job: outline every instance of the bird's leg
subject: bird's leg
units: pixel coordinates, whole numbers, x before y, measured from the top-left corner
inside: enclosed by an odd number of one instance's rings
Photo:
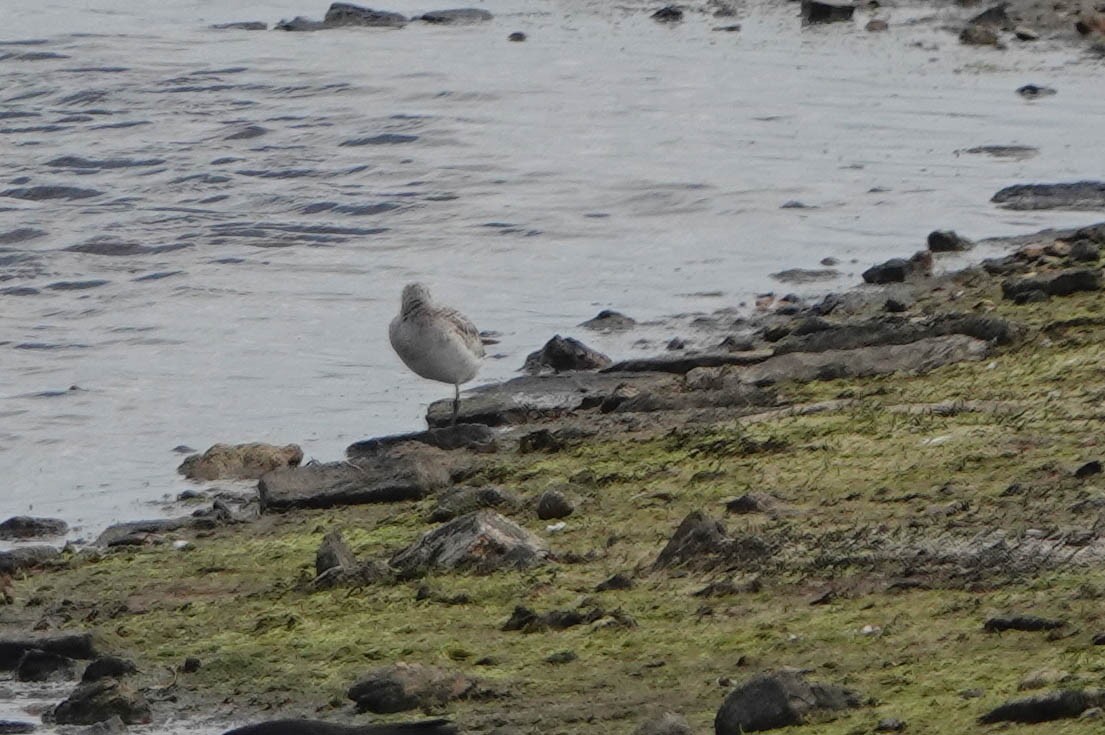
[[[455,390],[455,396],[453,404],[453,412],[451,426],[455,426],[457,421],[459,410],[459,384],[454,384]]]

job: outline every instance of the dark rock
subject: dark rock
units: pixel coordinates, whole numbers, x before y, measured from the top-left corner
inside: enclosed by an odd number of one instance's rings
[[[562,651],[551,654],[544,659],[544,662],[555,665],[560,665],[570,663],[578,660],[578,655],[573,651],[569,650],[567,651]]]
[[[568,371],[595,370],[607,367],[612,363],[609,357],[587,346],[575,338],[564,338],[557,334],[539,350],[528,355],[521,370],[533,376],[551,371],[558,373]]]
[[[972,154],[985,154],[1000,158],[1008,158],[1020,160],[1024,160],[1035,156],[1039,153],[1039,149],[1031,146],[1011,145],[986,145],[969,148],[962,152]]]
[[[1077,292],[1102,290],[1103,286],[1102,272],[1098,269],[1070,269],[1058,271],[1041,276],[1005,280],[1002,284],[1003,298],[1013,300],[1024,294],[1035,291],[1039,291],[1049,296],[1066,296]]]
[[[725,551],[732,542],[721,522],[711,518],[701,511],[694,511],[685,517],[654,563],[654,568],[670,568],[696,563],[701,557],[716,555]]]
[[[181,667],[181,671],[184,673],[194,673],[200,670],[202,663],[197,657],[187,657],[184,661]]]
[[[127,731],[127,726],[119,716],[114,715],[108,719],[73,732],[71,735],[124,735]]]
[[[1096,646],[1100,646],[1105,645],[1105,633],[1098,633],[1093,636],[1092,640],[1092,644]]]
[[[74,665],[72,659],[57,654],[44,651],[40,649],[28,649],[20,659],[16,669],[16,678],[23,682],[40,682],[55,679],[69,679],[74,677]]]
[[[33,722],[24,721],[8,720],[0,720],[0,735],[14,735],[24,733],[32,733],[37,729],[37,725]]]
[[[542,541],[528,531],[490,510],[481,510],[460,517],[426,533],[417,541],[391,558],[390,565],[403,576],[412,577],[422,574],[429,570],[474,569],[480,573],[509,568],[527,568],[543,563],[548,553]]]
[[[1032,41],[1039,40],[1040,34],[1036,31],[1030,28],[1023,26],[1017,26],[1012,29],[1012,31],[1017,39],[1023,41]]]
[[[93,659],[97,656],[90,633],[78,633],[22,638],[0,638],[0,670],[15,670],[23,656],[29,650],[35,649],[71,659]]]
[[[841,4],[825,2],[818,0],[801,0],[801,17],[803,22],[809,24],[850,21],[854,14],[855,6],[851,4]]]
[[[685,718],[675,713],[667,712],[662,715],[646,720],[633,730],[632,735],[694,735],[694,731]]]
[[[406,17],[398,13],[383,11],[379,11],[348,3],[335,2],[331,4],[322,22],[328,27],[359,26],[384,27],[401,27],[409,21]]]
[[[603,620],[611,621],[615,625],[626,628],[636,627],[636,622],[631,618],[620,611],[609,612],[597,607],[591,607],[575,610],[554,610],[541,614],[519,604],[514,610],[510,618],[500,630],[507,631],[519,631],[527,634],[548,631],[560,631],[579,626],[593,624]]]
[[[1070,260],[1077,262],[1096,262],[1100,259],[1101,249],[1101,245],[1095,242],[1084,240],[1077,240],[1071,244],[1069,256]]]
[[[256,138],[264,135],[270,131],[259,125],[249,125],[223,138],[228,141],[237,140],[247,140]]]
[[[970,19],[968,23],[972,25],[984,25],[1003,30],[1011,30],[1014,24],[1006,11],[1007,3],[1004,2],[988,8]]]
[[[1,196],[34,201],[61,199],[72,200],[90,198],[101,196],[103,192],[96,190],[65,186],[42,185],[29,187],[9,189],[0,193]]]
[[[202,454],[197,454],[186,457],[178,468],[179,473],[190,479],[209,481],[224,479],[258,479],[266,473],[281,468],[298,466],[304,455],[299,445],[291,444],[282,447],[261,443],[249,443],[235,445],[215,444]]]
[[[928,249],[933,252],[963,252],[971,249],[974,245],[972,241],[962,237],[952,230],[942,231],[937,230],[932,232],[928,235],[927,242]]]
[[[1020,87],[1016,90],[1017,95],[1030,99],[1034,99],[1042,97],[1051,96],[1057,94],[1057,90],[1049,87],[1032,84],[1028,84]]]
[[[662,355],[649,358],[636,358],[615,363],[603,371],[611,373],[656,372],[676,374],[685,374],[697,368],[716,367],[727,365],[749,365],[761,362],[769,358],[773,353],[769,350],[752,351],[695,353],[675,355]]]
[[[803,284],[816,282],[833,279],[841,275],[840,272],[834,269],[811,269],[793,268],[770,274],[771,277],[784,283],[797,284]]]
[[[624,590],[632,589],[634,585],[633,579],[623,573],[617,573],[595,586],[595,591],[598,592]]]
[[[87,665],[81,677],[81,682],[89,682],[108,677],[118,678],[137,673],[138,669],[134,663],[126,659],[114,656],[102,656],[94,660]]]
[[[777,506],[777,500],[772,496],[766,493],[753,492],[742,495],[726,503],[726,508],[727,512],[737,514],[766,513],[774,510]]]
[[[932,257],[930,252],[922,251],[908,259],[894,258],[871,267],[862,273],[862,277],[866,283],[877,284],[884,284],[902,282],[911,279],[930,275],[932,267]]]
[[[909,344],[877,346],[846,350],[832,350],[814,353],[800,352],[778,355],[758,365],[747,368],[741,376],[744,381],[757,386],[770,385],[789,380],[804,382],[876,375],[904,371],[915,373],[924,373],[948,364],[984,359],[990,352],[988,343],[963,335],[953,334],[947,336],[923,339]]]
[[[740,24],[731,24],[733,25],[720,26],[711,28],[712,31],[719,32],[738,32],[742,29]]]
[[[351,459],[374,455],[385,449],[407,442],[415,442],[444,450],[456,450],[461,449],[477,452],[491,452],[497,448],[495,440],[496,431],[483,424],[459,423],[456,425],[433,428],[426,431],[395,435],[369,439],[354,443],[346,449],[346,456]]]
[[[39,518],[27,516],[14,516],[0,523],[0,539],[9,540],[19,540],[47,536],[57,536],[64,535],[68,530],[68,525],[64,520],[48,518]]]
[[[563,493],[554,489],[550,489],[543,492],[538,498],[536,504],[536,512],[539,519],[544,520],[550,520],[568,517],[575,511],[575,507],[571,500]]]
[[[527,38],[525,33],[516,31],[511,33],[508,37],[508,41],[515,42],[524,42]]]
[[[316,575],[320,575],[334,568],[341,568],[347,570],[353,570],[358,565],[355,556],[343,537],[340,531],[335,528],[326,533],[316,554],[316,559],[315,563]]]
[[[883,19],[872,19],[866,24],[865,29],[869,32],[881,32],[889,30],[889,25],[887,21]]]
[[[668,5],[654,12],[650,17],[659,22],[677,22],[682,20],[684,14],[682,9],[677,6],[672,5]]]
[[[741,684],[726,697],[715,718],[715,735],[735,735],[803,724],[809,715],[825,713],[858,707],[863,704],[861,697],[854,692],[835,685],[807,681],[799,674],[786,670],[759,675]]]
[[[730,578],[711,582],[704,587],[691,594],[696,597],[723,597],[749,593],[756,593],[762,591],[762,583],[758,575],[739,583]]]
[[[637,321],[619,312],[611,310],[602,310],[595,317],[580,324],[579,326],[593,330],[604,331],[620,331],[629,329],[636,325]]]
[[[1067,621],[1048,619],[1030,615],[1016,615],[1005,617],[992,617],[985,621],[984,628],[987,632],[1001,632],[1009,630],[1034,632],[1058,629],[1067,626]]]
[[[439,707],[451,701],[470,696],[477,688],[476,682],[460,674],[433,667],[399,662],[373,671],[353,685],[348,691],[348,697],[354,701],[359,712],[369,711],[380,714],[387,714],[421,708]]]
[[[481,509],[500,507],[512,507],[518,504],[517,498],[507,491],[494,487],[466,487],[454,486],[440,493],[437,500],[437,506],[431,511],[428,520],[437,523],[444,522]]]
[[[973,25],[968,25],[960,32],[959,41],[964,45],[987,46],[998,46],[1000,40],[997,31],[989,26]]]
[[[245,21],[241,22],[233,22],[211,25],[210,28],[217,30],[234,30],[261,31],[269,29],[267,23],[256,21]]]
[[[527,433],[519,438],[518,452],[523,453],[539,452],[552,453],[561,451],[594,435],[595,430],[577,426],[566,426],[556,430],[540,429]]]
[[[740,337],[733,335],[728,335],[718,344],[718,348],[728,352],[750,352],[756,349],[756,345],[755,341],[751,336]],[[765,357],[769,354],[765,352]]]
[[[274,30],[280,30],[290,32],[302,32],[322,30],[330,27],[322,21],[310,19],[304,16],[297,16],[290,20],[282,20],[274,25]]]
[[[1084,692],[1076,690],[1062,690],[1037,696],[1009,701],[993,709],[979,717],[979,722],[985,724],[1001,722],[1036,723],[1078,717],[1083,711],[1092,706],[1091,701]]]
[[[261,509],[265,512],[305,508],[325,508],[344,505],[397,502],[420,499],[448,485],[451,475],[444,451],[419,446],[418,451],[398,449],[362,459],[277,470],[262,476],[258,486]]]
[[[811,209],[816,208],[798,200],[789,200],[780,205],[780,209]]]
[[[377,135],[350,139],[346,140],[339,144],[342,147],[350,147],[394,145],[399,145],[417,141],[419,137],[415,135],[409,135],[394,133],[384,133]]]
[[[875,732],[901,732],[907,730],[907,723],[897,718],[883,718],[878,721],[875,726]]]
[[[223,735],[459,735],[457,728],[447,720],[437,719],[417,722],[361,725],[348,725],[310,720],[278,720],[254,724],[229,731]]]
[[[421,15],[418,19],[428,23],[441,24],[471,24],[489,21],[494,17],[491,13],[485,10],[473,8],[463,8],[429,12]]]
[[[52,712],[52,719],[59,724],[89,725],[106,720],[113,716],[118,716],[128,725],[149,723],[151,719],[150,707],[144,696],[139,692],[113,678],[105,678],[91,682],[79,684],[67,698],[56,706]]]
[[[1099,474],[1102,472],[1103,467],[1101,462],[1097,460],[1092,460],[1081,465],[1075,470],[1074,475],[1076,478],[1081,479]]]
[[[1000,190],[992,197],[991,201],[1009,209],[1020,210],[1062,209],[1084,210],[1089,209],[1105,209],[1105,181],[1083,181],[1081,182],[1053,184],[1026,184],[1010,186]]]
[[[686,347],[686,343],[683,339],[676,337],[668,341],[665,346],[665,349],[672,351],[684,350]]]
[[[901,300],[894,298],[888,298],[884,304],[884,310],[889,313],[901,313],[909,310],[909,304]]]
[[[127,522],[111,525],[96,538],[95,545],[103,547],[130,546],[139,546],[158,542],[164,534],[192,528],[207,529],[231,520],[230,514],[215,511],[198,516],[194,515],[174,518]]]
[[[899,317],[886,317],[834,324],[829,328],[789,336],[775,345],[776,355],[794,352],[820,352],[828,350],[846,350],[884,345],[904,345],[924,339],[959,334],[998,344],[1011,344],[1021,335],[1021,327],[1000,317],[986,315],[945,313],[921,322]]]

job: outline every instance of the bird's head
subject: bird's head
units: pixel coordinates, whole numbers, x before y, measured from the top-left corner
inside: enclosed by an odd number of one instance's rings
[[[432,301],[428,287],[421,283],[415,282],[406,285],[403,289],[401,303],[401,312],[406,313],[421,307],[430,305]]]

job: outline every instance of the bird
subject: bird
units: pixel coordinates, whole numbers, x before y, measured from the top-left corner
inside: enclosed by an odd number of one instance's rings
[[[454,385],[455,391],[451,424],[456,425],[460,405],[459,386],[476,377],[485,353],[480,333],[469,319],[456,310],[434,302],[427,287],[420,283],[409,283],[403,288],[399,313],[390,323],[389,336],[392,347],[406,366],[421,377]]]
[[[418,722],[387,724],[346,725],[314,720],[296,719],[286,719],[264,722],[245,726],[228,731],[223,735],[458,735],[458,729],[446,719],[427,720]]]

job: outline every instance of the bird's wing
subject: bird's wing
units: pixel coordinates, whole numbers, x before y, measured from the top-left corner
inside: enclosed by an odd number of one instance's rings
[[[484,354],[483,343],[479,331],[469,319],[459,312],[453,309],[449,309],[442,314],[456,329],[472,352],[482,357]]]

